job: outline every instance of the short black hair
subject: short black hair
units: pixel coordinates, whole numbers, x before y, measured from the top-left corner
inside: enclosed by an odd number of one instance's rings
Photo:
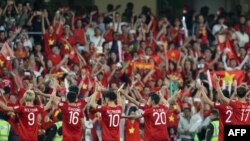
[[[70,90],[67,94],[67,100],[71,103],[75,102],[77,97],[77,94],[75,92],[71,91]]]
[[[153,92],[154,93],[150,93],[149,96],[150,97],[152,101],[154,101],[155,104],[159,104],[160,100],[159,94],[158,96],[157,94]]]
[[[133,106],[129,108],[128,115],[131,115],[132,112],[136,112],[137,110],[138,109],[134,106]]]
[[[211,114],[217,117],[219,116],[219,112],[215,109],[214,108],[211,112]]]
[[[111,90],[103,92],[104,99],[105,98],[107,98],[111,101],[115,101],[117,99],[117,95],[112,91]]]
[[[69,91],[73,92],[77,94],[79,93],[79,89],[78,86],[72,85],[74,86],[70,86],[69,89]]]
[[[237,96],[240,98],[246,97],[245,96],[247,92],[246,88],[242,87],[238,87],[237,90]]]
[[[223,95],[228,98],[230,98],[230,94],[228,90],[227,89],[223,89],[225,90],[222,90]]]

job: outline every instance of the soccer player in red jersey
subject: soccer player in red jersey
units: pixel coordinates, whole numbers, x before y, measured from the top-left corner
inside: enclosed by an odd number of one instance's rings
[[[39,127],[38,122],[38,115],[41,114],[43,118],[45,116],[44,112],[44,108],[46,110],[48,106],[47,106],[43,108],[42,107],[38,105],[34,105],[33,102],[35,98],[35,94],[33,91],[29,90],[27,91],[26,91],[24,95],[25,105],[18,105],[13,107],[9,107],[2,102],[1,100],[0,103],[0,107],[7,111],[12,111],[17,113],[19,118],[19,124],[14,128],[18,128],[18,135],[20,139],[20,141],[37,141],[38,139],[38,131]],[[51,101],[48,102],[51,103]]]
[[[105,105],[103,105],[101,106],[96,104],[96,96],[98,92],[98,89],[94,94],[91,99],[91,104],[94,109],[101,113],[101,117],[102,121],[101,120],[102,134],[102,141],[120,141],[120,120],[122,112],[122,101],[120,96],[120,92],[118,90],[117,95],[115,92],[111,91],[109,91],[103,92],[104,102],[105,100]],[[117,104],[115,104],[115,102],[117,99]]]
[[[149,96],[149,104],[150,108],[146,109],[142,115],[134,116],[129,117],[132,118],[139,118],[144,117],[144,139],[142,140],[147,141],[169,141],[169,137],[167,127],[167,120],[166,118],[167,108],[165,105],[159,104],[161,99],[159,95],[155,93],[150,93]]]
[[[221,91],[219,83],[219,78],[218,80],[217,76],[214,76],[214,80],[216,81],[216,85],[219,96],[222,101],[228,104],[232,107],[233,114],[232,119],[232,124],[235,125],[249,125],[250,121],[250,115],[249,117],[250,111],[250,103],[246,100],[247,98],[248,93],[246,88],[242,86],[239,86],[236,91],[236,95],[238,99],[239,100],[232,99],[234,100],[231,100],[223,95],[222,91]]]
[[[202,94],[202,99],[211,106],[217,109],[218,109],[219,113],[219,130],[218,141],[224,141],[224,125],[228,125],[232,124],[232,116],[233,114],[232,107],[227,104],[223,103],[214,102],[210,100],[207,96],[207,95],[203,89]],[[224,90],[223,94],[225,95],[226,92]]]
[[[125,99],[127,99],[132,103],[134,104],[141,109],[145,111],[151,108],[152,108],[152,104],[149,103],[151,103],[150,94],[147,102],[148,103],[144,104],[139,102],[124,92],[121,93],[127,98]],[[167,100],[164,98],[163,93],[160,92],[160,98],[164,105],[168,105],[169,103],[170,102],[176,100],[179,96],[181,91],[177,91],[176,93]],[[151,132],[150,128],[151,130],[150,124],[146,123],[149,121],[145,120],[144,121],[144,139],[147,139]],[[161,106],[163,106],[162,104]]]
[[[62,128],[62,140],[65,141],[80,141],[82,137],[83,133],[82,131],[83,127],[82,124],[84,115],[83,110],[85,107],[87,103],[87,99],[83,100],[78,100],[77,97],[79,89],[75,86],[71,86],[69,89],[69,91],[67,94],[67,101],[63,102],[63,101],[60,102],[57,97],[55,97],[54,95],[53,100],[62,112],[63,119],[61,120],[63,121]]]

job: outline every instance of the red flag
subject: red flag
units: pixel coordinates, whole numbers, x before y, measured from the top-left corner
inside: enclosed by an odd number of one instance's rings
[[[234,70],[232,71],[217,71],[211,72],[211,76],[213,76],[215,74],[219,77],[220,77],[222,81],[223,81],[227,84],[228,84],[231,82],[232,84],[235,79],[237,82],[237,84],[239,84],[243,82],[244,80],[245,82],[245,76],[244,71],[240,70]],[[212,79],[212,85],[215,86],[215,83],[212,77],[211,81]]]
[[[2,47],[0,51],[0,52],[5,58],[6,60],[8,56],[9,57],[13,57],[14,58],[15,57],[14,54],[13,50],[10,48],[8,43],[6,42],[5,42]]]
[[[0,52],[0,67],[5,66],[6,59]]]
[[[168,50],[166,54],[168,59],[171,60],[176,60],[177,61],[180,57],[180,50],[178,49],[172,49]]]
[[[229,39],[226,39],[225,45],[225,49],[229,52],[227,52],[227,57],[230,59],[238,59],[235,51],[234,48],[233,48],[231,43]]]
[[[156,64],[160,64],[160,63],[162,60],[160,56],[161,55],[156,54],[158,55],[152,55],[151,57],[155,62]]]

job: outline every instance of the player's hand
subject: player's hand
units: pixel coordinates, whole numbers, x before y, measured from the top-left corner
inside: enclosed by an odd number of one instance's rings
[[[123,83],[118,89],[117,91],[119,94],[125,85],[125,83]]]
[[[0,89],[0,95],[4,94],[5,93],[3,89]]]
[[[180,98],[181,94],[181,92],[183,91],[180,90],[176,91],[177,92],[173,95],[177,98]]]
[[[42,92],[42,91],[38,89],[34,89],[34,92],[37,94],[41,94]]]
[[[215,73],[213,76],[214,81],[218,83],[219,81],[219,79]]]

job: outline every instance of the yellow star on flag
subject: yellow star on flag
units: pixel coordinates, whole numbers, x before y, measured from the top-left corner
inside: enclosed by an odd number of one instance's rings
[[[226,72],[225,71],[225,76],[222,78],[223,82],[224,80],[226,84],[230,84],[228,83],[233,82],[233,79],[235,75],[234,74],[230,74]]]
[[[50,39],[49,38],[49,42],[48,40],[50,46],[54,45],[54,40]]]
[[[174,53],[175,52],[171,53],[171,57],[173,57],[173,58],[177,55]]]
[[[3,62],[4,61],[0,60],[0,66],[3,66]]]
[[[129,134],[134,134],[135,129],[136,128],[133,127],[129,128]]]
[[[64,47],[65,49],[69,50],[69,48],[68,44],[65,44]]]
[[[174,122],[174,117],[172,115],[168,117],[169,121],[170,122]]]

